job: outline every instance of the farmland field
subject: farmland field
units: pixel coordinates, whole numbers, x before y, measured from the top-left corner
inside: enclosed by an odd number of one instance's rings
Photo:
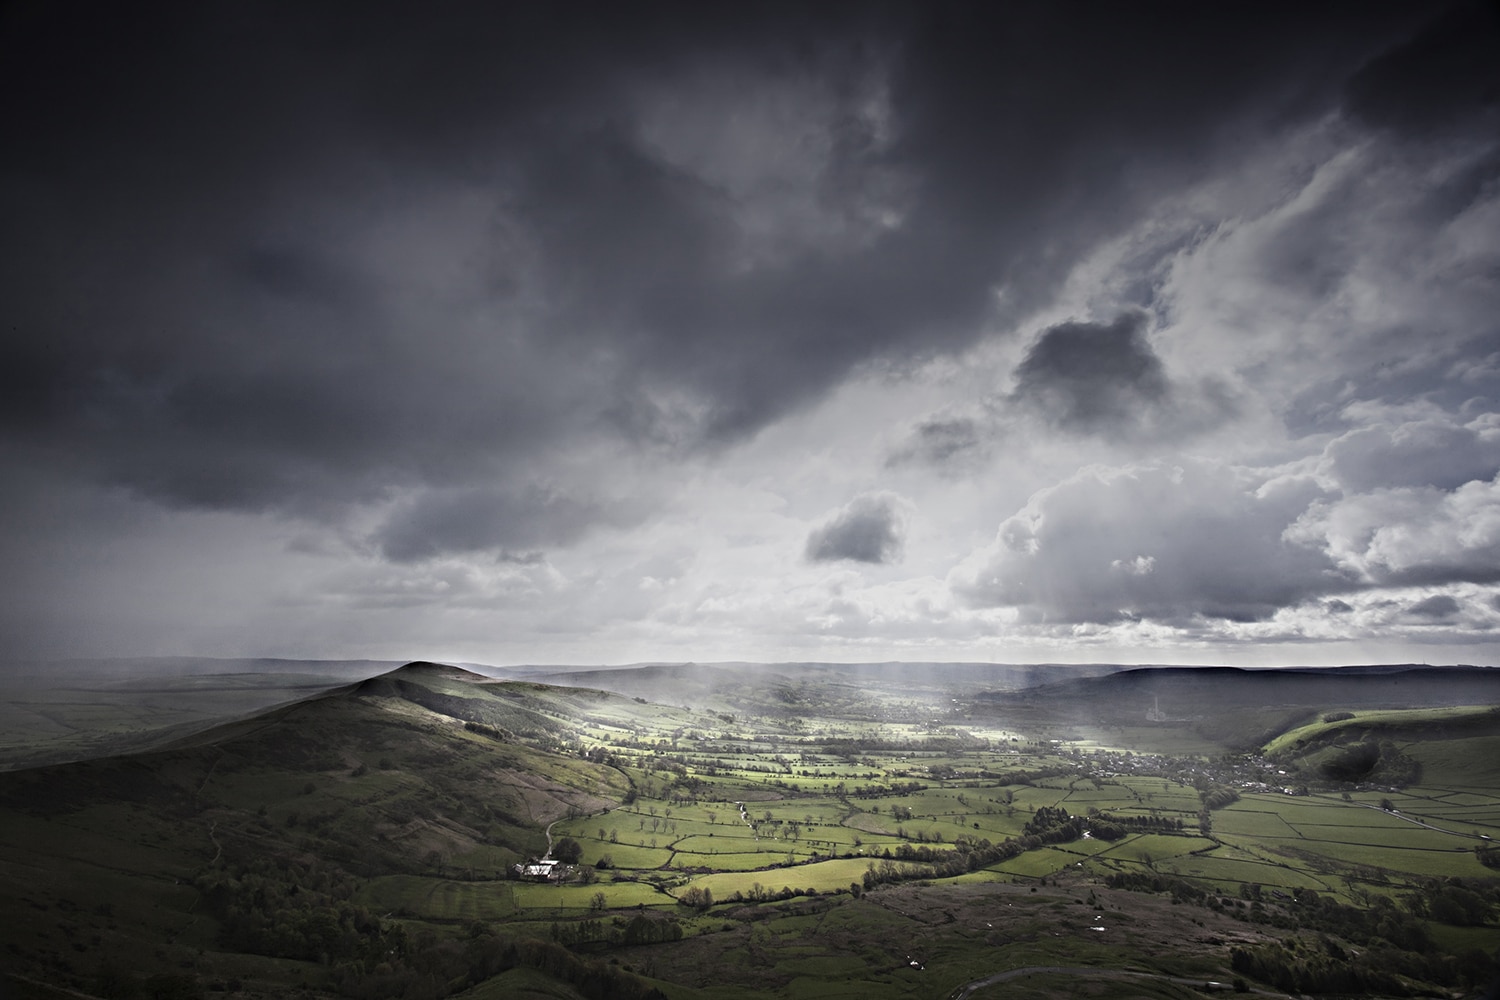
[[[413,667],[153,755],[14,774],[3,802],[0,920],[31,971],[80,988],[90,985],[88,962],[127,962],[162,940],[160,967],[194,968],[202,979],[243,977],[360,997],[399,996],[406,971],[447,965],[476,999],[524,988],[528,995],[572,998],[601,962],[620,988],[673,997],[942,997],[1003,970],[1098,963],[1100,995],[1188,995],[1187,981],[1226,980],[1306,946],[1343,956],[1340,975],[1384,975],[1349,956],[1395,947],[1410,982],[1460,987],[1487,967],[1497,939],[1493,839],[1500,835],[1500,732],[1482,731],[1498,717],[1471,704],[1444,709],[1357,711],[1266,709],[1229,723],[1085,724],[1076,698],[1034,706],[943,698],[919,706],[902,689],[844,697],[845,712],[905,714],[883,726],[818,707],[816,684],[800,684],[797,713],[770,709],[758,689],[709,711],[595,690],[485,681],[459,670]],[[1033,975],[977,989],[973,997],[1067,990],[1070,979]],[[1296,727],[1249,748],[1211,741],[1267,732],[1279,721]],[[1123,701],[1113,694],[1090,709],[1104,718]],[[461,970],[512,964],[488,978]],[[546,856],[538,877],[519,866]]]

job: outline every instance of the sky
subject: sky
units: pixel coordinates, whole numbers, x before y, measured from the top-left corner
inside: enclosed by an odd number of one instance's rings
[[[1500,59],[1496,6],[1434,3],[453,3],[132,3],[20,0],[0,12],[0,262],[0,645],[9,657],[236,656],[431,658],[502,664],[728,660],[1287,663],[1500,662]]]

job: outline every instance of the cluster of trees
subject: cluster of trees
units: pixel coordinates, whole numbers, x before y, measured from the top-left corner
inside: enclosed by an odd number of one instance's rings
[[[1296,946],[1293,950],[1276,943],[1234,948],[1230,957],[1233,970],[1291,993],[1318,994],[1404,996],[1429,992],[1408,982],[1405,977],[1424,982],[1472,988],[1486,983],[1493,976],[1494,966],[1477,948],[1458,956],[1388,947],[1367,949],[1354,956],[1326,935],[1313,947]]]
[[[565,836],[556,841],[553,846],[551,852],[552,857],[558,861],[567,864],[577,864],[582,857],[583,849],[580,843],[573,838]]]
[[[1240,796],[1237,790],[1228,786],[1217,784],[1213,784],[1199,790],[1200,798],[1205,809],[1212,810],[1222,809],[1239,800]]]
[[[678,896],[677,901],[679,905],[699,910],[706,910],[713,905],[713,897],[710,889],[694,886],[685,890]]]
[[[886,785],[874,784],[856,787],[851,794],[855,798],[863,799],[914,794],[926,790],[928,786],[916,781]]]
[[[599,919],[552,923],[550,931],[552,940],[567,947],[575,947],[597,943],[612,946],[648,944],[681,940],[683,933],[681,925],[676,919],[637,914],[628,920],[617,916],[608,927]]]
[[[1182,818],[1158,815],[1136,816],[1123,816],[1091,809],[1089,816],[1089,829],[1094,837],[1106,840],[1114,840],[1131,831],[1144,831],[1169,834],[1184,832],[1184,824]],[[1101,832],[1101,828],[1108,830],[1118,831],[1117,835],[1111,836]]]
[[[1413,913],[1455,926],[1482,926],[1487,923],[1496,903],[1500,901],[1500,890],[1494,884],[1454,877],[1443,881],[1431,880],[1423,884],[1422,891],[1407,896],[1403,901]]]
[[[1110,888],[1130,891],[1152,893],[1170,893],[1175,901],[1187,903],[1204,903],[1210,895],[1204,889],[1177,878],[1141,872],[1123,872],[1105,877],[1105,884]]]
[[[579,756],[583,759],[599,764],[616,767],[620,767],[624,763],[620,757],[603,746],[596,746],[592,748],[580,748]]]
[[[1083,835],[1083,820],[1070,816],[1066,809],[1060,806],[1041,806],[1037,810],[1023,828],[1023,836],[1034,837],[1045,843],[1060,843],[1075,840]]]
[[[952,850],[907,844],[898,845],[894,852],[886,849],[879,864],[872,863],[864,875],[863,888],[870,889],[882,884],[919,879],[952,877],[974,871],[1015,857],[1027,850],[1042,846],[1046,841],[1035,835],[1028,835],[1019,839],[1009,838],[997,844],[985,839],[975,841],[960,837]]]
[[[883,859],[878,865],[872,862],[864,874],[861,883],[863,890],[869,890],[881,885],[916,879],[929,878],[933,876],[934,870],[931,865],[925,864],[920,867],[896,862],[891,859]]]
[[[780,890],[770,890],[756,881],[748,891],[735,891],[727,898],[727,902],[777,902],[799,897],[821,895],[816,888],[792,888],[784,885]]]
[[[411,1000],[438,1000],[514,967],[534,968],[562,980],[593,1000],[658,1000],[663,994],[616,965],[582,961],[563,946],[595,941],[621,946],[679,940],[683,929],[675,919],[640,915],[605,929],[597,919],[554,928],[554,942],[498,937],[483,925],[476,925],[466,943],[438,937],[427,930],[410,936],[401,923],[388,923],[350,900],[356,881],[342,870],[317,864],[258,858],[236,866],[208,871],[197,880],[203,907],[220,922],[220,943],[230,950],[315,962],[332,967],[334,984],[343,995],[362,1000],[402,997]],[[119,988],[123,980],[105,995],[136,996]]]
[[[505,741],[505,735],[498,729],[494,727],[483,723],[472,721],[466,721],[463,728],[467,731],[481,735],[499,741]]]
[[[217,869],[200,876],[197,882],[204,907],[220,922],[219,942],[230,950],[325,963],[356,962],[371,964],[405,947],[405,930],[398,924],[386,925],[375,915],[349,901],[355,882],[345,873],[315,865],[278,864],[266,858],[228,869]]]
[[[986,769],[979,771],[979,777],[989,780],[994,780],[1009,784],[1032,786],[1049,778],[1077,774],[1077,769],[1073,767],[1055,766],[1029,770],[1005,771],[993,771]]]

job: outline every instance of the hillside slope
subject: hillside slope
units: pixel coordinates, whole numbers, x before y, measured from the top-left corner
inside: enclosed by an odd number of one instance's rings
[[[519,730],[543,744],[561,739],[563,724],[535,709],[538,699],[456,668],[416,664],[143,753],[0,774],[0,942],[11,970],[60,985],[92,989],[115,968],[201,978],[225,973],[287,981],[286,962],[230,952],[299,953],[298,944],[269,946],[256,935],[312,915],[343,928],[331,943],[303,926],[305,960],[318,964],[378,935],[379,919],[348,904],[361,879],[384,874],[438,870],[493,876],[517,860],[546,848],[545,826],[561,817],[601,811],[620,803],[630,784],[616,768],[523,743]],[[305,887],[295,900],[269,898],[266,889],[253,890],[258,871]]]
[[[1157,726],[1189,729],[1228,750],[1255,751],[1289,730],[1312,722],[1324,713],[1354,710],[1433,708],[1468,705],[1500,705],[1500,669],[1483,667],[1396,666],[1254,670],[1228,667],[1142,668],[1049,684],[1019,692],[991,691],[976,698],[977,709],[1003,718],[1009,712],[1079,726]]]

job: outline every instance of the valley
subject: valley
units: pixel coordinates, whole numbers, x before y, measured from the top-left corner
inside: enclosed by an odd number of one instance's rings
[[[1500,894],[1500,671],[1470,668],[1243,671],[1220,668],[995,671],[940,664],[905,672],[888,665],[686,666],[497,678],[446,665],[415,663],[123,753],[0,773],[0,947],[12,995],[404,997],[810,997],[1195,996],[1218,989],[1288,994],[1447,995],[1477,992],[1495,976]]]

